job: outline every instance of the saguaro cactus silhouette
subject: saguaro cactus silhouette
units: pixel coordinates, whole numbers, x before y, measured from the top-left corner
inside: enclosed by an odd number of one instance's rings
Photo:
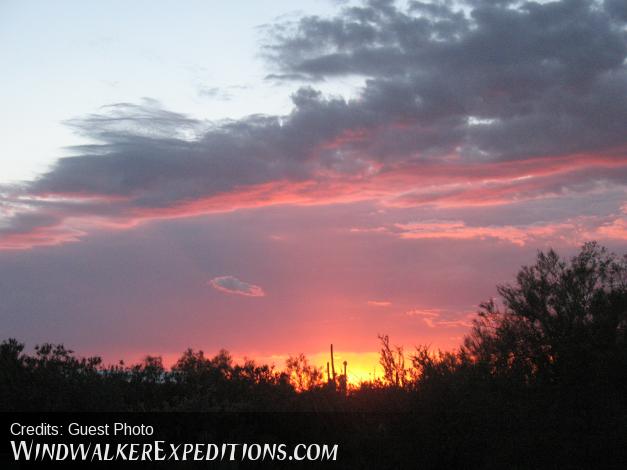
[[[348,385],[347,376],[347,362],[345,359],[343,362],[343,374],[340,380],[340,387],[343,393],[346,394],[347,392],[347,383]]]
[[[331,365],[332,379],[335,384],[336,378],[336,374],[334,366],[334,357],[333,344],[330,345]]]
[[[343,362],[343,373],[338,377],[335,370],[335,362],[333,344],[330,344],[330,356],[331,354],[330,362],[331,363],[327,362],[327,383],[335,389],[339,386],[339,388],[342,392],[346,393],[347,389],[347,362],[345,359]]]

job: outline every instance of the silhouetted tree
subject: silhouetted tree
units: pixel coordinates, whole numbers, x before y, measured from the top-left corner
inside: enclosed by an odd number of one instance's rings
[[[310,390],[321,385],[323,377],[322,369],[309,364],[308,359],[302,353],[297,356],[290,356],[286,361],[286,372],[289,377],[291,382],[297,390],[302,391]]]
[[[380,364],[383,368],[384,372],[384,379],[387,384],[398,387],[404,387],[408,382],[409,371],[405,365],[405,358],[403,346],[391,346],[390,344],[388,335],[377,335],[381,343],[380,358]]]
[[[499,285],[497,289],[503,300],[504,308],[500,309],[494,300],[484,303],[471,333],[465,340],[464,351],[476,361],[489,366],[491,373],[508,376],[525,382],[540,380],[547,381],[588,381],[602,377],[616,384],[627,383],[627,258],[620,259],[595,243],[586,243],[580,252],[567,263],[552,250],[538,254],[536,264],[522,268],[513,284]]]

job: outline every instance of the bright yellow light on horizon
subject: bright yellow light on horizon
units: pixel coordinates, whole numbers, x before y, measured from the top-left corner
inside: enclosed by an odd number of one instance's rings
[[[343,362],[347,361],[347,369],[348,383],[351,385],[358,385],[362,382],[367,382],[372,381],[383,376],[383,372],[379,362],[379,352],[353,352],[352,351],[334,351],[335,374],[338,378],[343,372]],[[330,351],[325,351],[305,355],[310,364],[320,368],[323,374],[323,382],[327,380],[326,362],[330,362]],[[278,370],[283,370],[288,356],[278,355],[274,356],[258,357],[255,358],[258,363],[274,364]]]
[[[372,381],[383,376],[382,371],[379,361],[379,352],[349,352],[340,350],[334,352],[335,371],[338,376],[343,373],[343,362],[347,361],[347,371],[348,383],[352,385],[358,385],[362,382]],[[330,361],[330,352],[326,351],[308,356],[309,362],[317,366],[322,368],[325,380],[326,380],[326,363]]]
[[[343,351],[339,350],[334,352],[334,359],[336,376],[340,376],[343,372],[343,362],[347,361],[347,369],[348,383],[351,385],[358,385],[362,382],[366,382],[374,380],[383,376],[383,372],[379,362],[379,352],[357,352]],[[233,358],[235,363],[243,363],[245,357],[252,359],[258,364],[266,364],[270,365],[274,364],[276,370],[282,371],[285,367],[285,362],[289,356],[285,355],[260,356],[254,355],[235,355]],[[305,355],[310,364],[320,368],[323,374],[323,381],[327,381],[326,363],[330,361],[330,351],[325,351]],[[169,354],[153,354],[161,357],[166,368],[172,367],[181,356],[181,353],[171,353]],[[146,354],[137,357],[133,357],[127,364],[140,362]],[[211,358],[214,354],[205,352],[207,358]]]

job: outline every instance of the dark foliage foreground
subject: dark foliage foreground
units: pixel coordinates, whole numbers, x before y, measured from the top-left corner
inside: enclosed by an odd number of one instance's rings
[[[251,362],[235,365],[226,350],[209,359],[200,351],[187,350],[171,370],[165,370],[159,358],[149,357],[135,366],[103,366],[99,358],[78,359],[63,346],[39,345],[33,355],[23,354],[23,345],[13,339],[0,344],[0,408],[5,411],[302,411],[324,412],[361,411],[388,414],[384,427],[357,426],[351,430],[354,442],[397,436],[389,441],[398,447],[398,455],[411,455],[414,463],[428,469],[460,466],[490,468],[536,468],[547,466],[566,468],[607,468],[625,460],[627,445],[627,258],[616,257],[592,242],[567,263],[551,251],[539,254],[535,265],[522,268],[513,284],[498,286],[502,306],[493,301],[484,303],[464,344],[458,351],[435,354],[422,347],[407,356],[382,336],[381,362],[386,378],[345,391],[333,383],[323,383],[320,370],[309,365],[303,356],[291,358],[284,371]]]

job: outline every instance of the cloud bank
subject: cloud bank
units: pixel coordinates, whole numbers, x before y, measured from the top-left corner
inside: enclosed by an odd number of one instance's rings
[[[367,200],[388,208],[500,206],[539,200],[554,201],[581,195],[605,193],[625,197],[627,175],[627,65],[626,14],[620,2],[559,1],[546,3],[468,1],[460,4],[411,2],[406,9],[390,1],[374,0],[357,7],[343,8],[334,18],[304,17],[295,22],[270,25],[264,51],[274,79],[308,81],[292,96],[293,110],[286,116],[253,115],[237,120],[215,122],[198,120],[161,108],[156,102],[118,103],[67,123],[93,143],[73,148],[73,155],[59,159],[50,170],[34,180],[0,188],[0,248],[13,249],[75,241],[92,230],[129,228],[143,221],[281,204],[306,205]],[[323,95],[314,84],[344,77],[360,77],[365,83],[354,99]],[[627,239],[624,214],[616,204],[604,208],[604,220],[590,221],[597,233]],[[445,231],[452,238],[466,238],[468,221],[445,222],[422,229],[411,226],[406,235],[429,237]],[[506,226],[507,236],[519,244],[525,235]]]

